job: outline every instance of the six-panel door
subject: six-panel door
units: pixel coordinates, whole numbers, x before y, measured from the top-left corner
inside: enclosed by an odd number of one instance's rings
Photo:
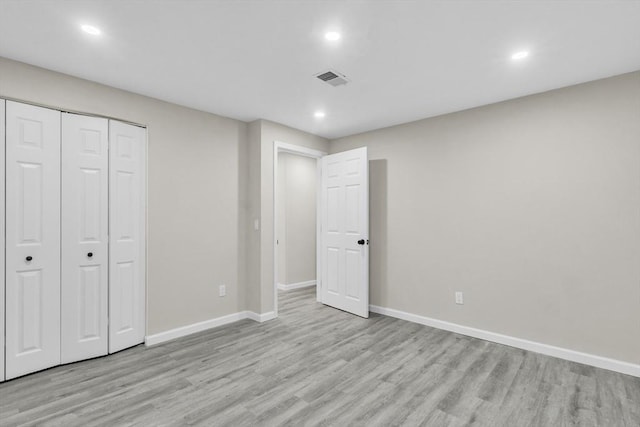
[[[108,207],[108,119],[63,113],[62,118],[62,256],[61,331],[62,343],[61,354],[62,364],[107,354],[108,346]]]
[[[59,364],[60,360],[60,112],[48,109],[7,101],[6,106],[6,299],[6,379],[11,378]]]
[[[145,205],[145,149],[145,130],[139,127],[111,120],[109,124],[110,155],[109,212],[110,245],[109,276],[109,352],[111,353],[143,342],[145,333]]]
[[[321,208],[321,263],[322,267],[321,296],[323,303],[366,318],[369,314],[368,253],[368,167],[367,148],[364,147],[322,157]]]

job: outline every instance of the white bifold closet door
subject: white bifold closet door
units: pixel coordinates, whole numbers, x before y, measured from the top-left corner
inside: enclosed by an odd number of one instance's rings
[[[5,213],[5,209],[4,205],[5,201],[5,184],[5,128],[5,100],[0,99],[0,175],[1,179],[0,192],[0,235],[2,239],[0,242],[0,281],[2,284],[0,287],[0,382],[5,380],[5,363],[4,359],[5,355],[4,349],[5,339],[4,331],[5,309],[4,296],[5,298],[5,260],[4,256],[5,236],[5,231],[4,227],[5,221],[4,217]]]
[[[67,363],[107,354],[108,348],[108,165],[108,119],[63,113],[62,118],[62,226],[61,307],[61,362]]]
[[[44,108],[6,101],[6,303],[6,379],[60,364],[60,121],[60,112]]]
[[[109,352],[111,353],[143,342],[145,334],[145,212],[145,157],[146,135],[145,129],[135,126],[111,120],[109,124],[110,160],[109,171],[109,232],[110,236],[109,283]]]

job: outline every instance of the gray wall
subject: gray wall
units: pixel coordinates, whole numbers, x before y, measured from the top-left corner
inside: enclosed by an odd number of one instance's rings
[[[261,300],[261,277],[260,273],[261,257],[261,228],[260,213],[261,203],[260,199],[261,183],[261,168],[260,164],[261,148],[261,121],[256,121],[248,124],[248,145],[247,150],[248,158],[246,162],[248,168],[245,172],[247,176],[247,212],[244,221],[246,230],[245,243],[246,280],[245,285],[245,309],[258,313],[262,313]],[[259,229],[255,230],[254,221],[258,221]]]
[[[242,122],[186,108],[6,59],[0,57],[0,96],[49,105],[54,107],[120,118],[148,126],[148,303],[148,335],[244,310],[243,295],[239,288],[239,272],[246,270],[241,264],[244,238],[239,220],[245,215],[240,195],[247,166],[243,166],[242,174],[240,152],[247,149],[247,125]],[[218,285],[227,284],[227,297],[218,298]]]
[[[278,282],[285,285],[316,280],[316,204],[317,182],[317,159],[286,153],[280,153],[278,160],[278,219]]]
[[[640,71],[625,75],[331,141],[331,153],[367,145],[370,159],[371,304],[633,363],[640,363]],[[454,291],[464,291],[465,305],[454,304]]]
[[[133,121],[148,126],[148,333],[154,333],[248,309],[261,314],[273,310],[273,146],[274,140],[334,152],[367,145],[370,157],[371,303],[481,329],[640,364],[640,97],[640,72],[621,76],[332,141],[264,120],[247,124],[0,58],[0,96]],[[464,291],[465,305],[454,305],[453,291]],[[228,286],[226,298],[216,296],[221,282]],[[260,230],[253,230],[254,219],[260,220]]]

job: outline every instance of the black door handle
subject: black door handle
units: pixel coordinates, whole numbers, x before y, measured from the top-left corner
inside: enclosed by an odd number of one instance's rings
[[[365,244],[365,240],[363,239],[361,239],[356,242],[360,245],[364,245]]]
[[[32,261],[33,257],[31,256],[27,256],[26,259],[27,263],[28,262]]]
[[[94,253],[90,252],[86,255],[90,258],[94,255],[92,254]]]

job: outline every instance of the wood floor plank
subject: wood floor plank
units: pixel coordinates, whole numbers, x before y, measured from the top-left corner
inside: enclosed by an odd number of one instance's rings
[[[0,425],[5,426],[234,426],[492,426],[640,426],[640,379],[374,314],[366,320],[315,302],[314,288],[280,292],[280,317],[262,324],[244,320],[148,348],[141,345],[109,356],[57,367],[0,384]]]

